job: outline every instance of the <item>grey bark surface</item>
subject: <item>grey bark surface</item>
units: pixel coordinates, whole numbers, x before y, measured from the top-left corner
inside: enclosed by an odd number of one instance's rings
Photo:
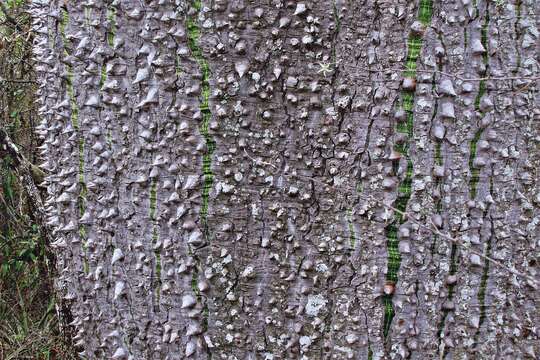
[[[540,357],[539,324],[540,131],[539,2],[532,0],[485,1],[285,1],[279,0],[147,1],[52,1],[34,1],[35,50],[41,84],[39,97],[48,191],[48,225],[54,228],[58,275],[56,286],[74,316],[75,340],[85,359],[530,359]],[[437,235],[434,229],[456,240]]]

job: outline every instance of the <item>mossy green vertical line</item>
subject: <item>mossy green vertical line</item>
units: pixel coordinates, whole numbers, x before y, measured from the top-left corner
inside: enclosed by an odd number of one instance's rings
[[[337,5],[335,0],[333,0],[332,7],[333,5],[333,15],[336,28],[333,36],[331,53],[334,70],[337,68],[336,47],[336,41],[340,30],[341,24],[338,11]],[[335,73],[334,71],[334,77],[335,75],[336,71]]]
[[[186,19],[186,24],[188,32],[188,45],[192,55],[196,61],[202,74],[202,91],[199,108],[202,115],[202,121],[199,130],[206,142],[206,149],[202,159],[203,180],[202,197],[202,201],[200,213],[200,218],[206,240],[208,243],[210,240],[210,236],[207,218],[208,217],[209,195],[211,189],[214,181],[212,169],[212,156],[215,149],[215,142],[209,131],[209,125],[212,115],[209,104],[210,92],[210,70],[209,65],[203,55],[203,52],[199,44],[200,40],[200,29],[196,19],[191,16]],[[190,248],[190,255],[193,256],[197,263],[193,272],[192,283],[193,290],[197,297],[198,301],[202,301],[202,296],[198,285],[198,281],[200,262],[194,251]],[[203,303],[203,330],[207,331],[209,311],[207,303]],[[202,5],[200,0],[194,0],[193,5],[196,14],[201,13]],[[211,353],[207,354],[211,359]]]
[[[175,57],[175,73],[177,76],[181,74],[182,70],[180,64],[180,56],[177,54]]]
[[[108,9],[107,10],[107,19],[109,23],[110,28],[108,32],[107,33],[107,41],[108,45],[112,47],[113,46],[116,32],[116,8],[112,7]]]
[[[428,26],[431,22],[432,14],[432,1],[430,0],[421,0],[419,4],[418,19],[424,26]]]
[[[201,220],[205,231],[205,235],[208,237],[208,231],[207,220],[209,196],[210,190],[213,184],[213,173],[211,168],[212,162],[212,157],[215,147],[215,142],[209,131],[209,123],[212,116],[209,105],[210,91],[210,86],[209,81],[210,75],[210,71],[208,63],[204,57],[201,49],[199,45],[200,37],[200,30],[196,20],[189,16],[187,20],[188,38],[188,44],[192,54],[196,61],[202,74],[202,96],[200,106],[200,110],[202,114],[202,122],[200,126],[200,132],[206,140],[206,150],[202,158],[203,168],[203,177],[202,202],[200,214]],[[192,4],[198,15],[201,9],[201,2],[197,0]]]
[[[471,176],[469,183],[470,198],[473,199],[476,197],[477,189],[477,185],[479,181],[479,169],[474,166],[474,162],[476,158],[477,148],[477,144],[483,131],[480,129],[476,131],[474,136],[470,144],[470,150],[469,161],[468,163]]]
[[[110,8],[107,8],[106,13],[106,18],[109,25],[106,34],[107,40],[107,44],[111,47],[113,47],[116,33],[116,10],[115,6]],[[99,88],[101,91],[107,79],[107,75],[106,70],[107,62],[106,60],[101,64],[100,77]]]
[[[351,249],[354,250],[356,241],[356,237],[355,234],[353,221],[352,216],[352,212],[349,208],[347,211],[347,215],[349,234],[349,238]]]
[[[516,19],[514,24],[514,28],[516,45],[516,51],[517,57],[516,62],[516,66],[512,71],[513,75],[517,74],[521,65],[522,58],[521,53],[521,47],[517,44],[520,37],[522,31],[520,29],[521,16],[521,12],[522,0],[517,0],[515,4],[516,14]]]
[[[469,188],[470,198],[475,200],[477,192],[477,187],[479,180],[480,170],[473,165],[477,155],[477,144],[483,132],[483,128],[479,128],[476,132],[470,144],[469,167],[470,173]],[[488,62],[488,42],[487,35],[489,24],[489,0],[486,5],[485,16],[481,31],[481,42],[485,50],[486,50],[482,56],[484,65],[486,66],[486,72],[487,74]],[[482,97],[486,94],[486,80],[481,80],[479,84],[479,89],[474,103],[476,112],[482,119],[484,115],[480,105]]]
[[[100,76],[99,89],[102,90],[104,85],[107,78],[106,69],[106,65],[104,62],[101,67]]]
[[[439,190],[439,196],[435,203],[435,207],[437,214],[441,215],[442,207],[442,199],[443,187],[441,178],[437,176],[435,179],[434,187]],[[442,167],[444,163],[442,153],[442,145],[440,141],[435,142],[434,161],[434,167],[438,166]],[[433,255],[435,248],[437,242],[439,238],[435,233],[433,236],[433,241],[429,252]],[[431,118],[432,124],[435,119],[437,115],[438,111],[438,99],[436,99],[433,111],[432,120]],[[436,90],[436,81],[434,76],[432,86],[432,91],[435,92]],[[438,70],[442,73],[443,69],[441,62],[439,62]]]
[[[149,215],[152,225],[152,245],[154,249],[155,263],[155,282],[153,283],[155,296],[154,311],[158,312],[159,310],[160,289],[161,285],[161,264],[160,249],[157,245],[159,239],[157,219],[156,212],[157,214],[157,178],[153,178],[151,183],[150,192],[150,200]]]
[[[490,263],[489,261],[485,261],[478,296],[478,301],[480,305],[480,311],[479,326],[475,335],[474,343],[477,344],[480,333],[480,330],[486,318],[486,306],[485,301],[487,284],[489,275]],[[483,61],[486,67],[486,74],[489,67],[488,46],[489,10],[489,1],[487,2],[484,23],[481,32],[481,41],[486,51],[483,55]],[[490,235],[487,241],[485,252],[485,257],[491,257],[492,243],[494,236],[494,223],[493,219],[490,219]],[[490,177],[489,190],[492,197],[494,197],[493,176],[493,167],[492,169],[492,174]],[[486,92],[485,80],[480,83],[480,88],[478,98],[479,98]],[[478,174],[475,180],[474,173],[470,181],[477,180],[474,184],[474,196],[476,193],[476,185],[478,181]],[[484,219],[487,216],[491,205],[489,203],[487,207],[484,211]],[[518,0],[517,4],[518,18],[520,15],[521,1]],[[521,60],[519,52],[517,61],[518,67]],[[480,98],[479,100],[475,104],[477,107],[478,112],[479,110]],[[479,139],[481,133],[479,129],[480,134],[478,136]],[[476,142],[475,145],[475,153],[476,151]]]
[[[479,326],[475,335],[475,343],[479,342],[477,341],[480,334],[480,329],[485,320],[486,316],[486,306],[485,301],[487,284],[489,275],[490,263],[489,261],[485,261],[478,295],[478,301],[480,305],[480,309]],[[491,257],[492,243],[494,236],[494,223],[493,219],[490,219],[490,235],[487,242],[485,253],[485,257]],[[493,175],[490,178],[490,193],[493,197]],[[489,211],[490,206],[489,204],[484,212],[484,218],[486,217]]]
[[[410,142],[412,141],[414,124],[414,108],[415,94],[414,90],[409,90],[403,89],[401,96],[402,100],[402,107],[406,114],[406,121],[396,124],[396,132],[406,134],[407,141],[404,144],[395,146],[395,150],[400,153],[405,160],[407,165],[405,177],[398,185],[398,192],[395,206],[400,212],[405,212],[411,195],[411,190],[413,171],[413,162],[409,155]],[[390,288],[394,289],[395,285],[398,281],[398,274],[401,262],[401,256],[399,250],[398,227],[405,222],[404,217],[398,212],[396,212],[392,221],[386,226],[385,231],[387,239],[387,262],[386,281]],[[405,77],[415,79],[416,75],[417,61],[421,52],[423,40],[422,35],[415,33],[411,33],[408,38],[407,43],[407,53],[403,75]],[[387,340],[392,321],[395,314],[395,310],[393,304],[393,290],[383,296],[384,315],[383,324],[383,336]],[[432,15],[432,0],[420,0],[418,10],[417,19],[426,27],[430,24]],[[399,167],[400,160],[394,160],[393,165],[394,175]]]
[[[85,6],[84,9],[84,22],[86,26],[90,26],[90,20],[92,17],[92,7],[88,6]]]
[[[474,167],[474,163],[477,152],[477,144],[484,130],[479,128],[475,133],[470,145],[470,151],[468,164],[471,175],[469,183],[469,195],[470,199],[475,199],[477,192],[477,185],[479,181],[479,169]],[[487,31],[489,24],[489,1],[486,6],[486,10],[485,17],[481,32],[481,42],[486,51],[482,56],[487,71],[488,59],[488,52]],[[449,276],[454,278],[457,271],[458,248],[456,244],[452,244],[451,250]],[[480,107],[480,102],[486,91],[486,84],[485,80],[481,80],[479,84],[479,89],[474,104],[476,112],[479,114],[481,119],[484,115]],[[443,309],[443,314],[438,326],[439,345],[443,338],[443,332],[446,318],[451,310],[447,309]],[[481,308],[483,303],[482,282],[484,286],[487,279],[487,269],[489,269],[489,262],[486,262],[487,266],[484,270],[479,293],[479,300]],[[455,293],[455,283],[453,282],[448,285],[448,292],[447,301],[452,301]],[[465,49],[468,46],[466,26],[465,29]],[[441,357],[447,358],[448,350],[446,347]],[[476,1],[474,3],[476,13],[478,13]],[[486,250],[489,254],[490,244]]]
[[[77,205],[79,216],[83,215],[86,209],[86,199],[87,189],[84,176],[85,168],[84,156],[85,142],[80,130],[79,117],[79,109],[76,98],[73,82],[73,70],[71,65],[66,64],[66,90],[69,98],[70,110],[70,121],[77,135],[77,151],[78,173],[77,180],[79,185],[79,189],[77,199]],[[66,35],[66,27],[69,22],[69,15],[68,11],[64,9],[61,14],[59,25],[60,34],[63,44],[63,54],[69,57],[68,47],[70,42]],[[84,253],[83,260],[83,271],[88,274],[89,268],[86,256],[87,245],[86,240],[87,233],[84,225],[79,224],[78,229],[78,233],[80,237]]]
[[[457,257],[457,244],[453,243],[451,248],[450,263],[449,276],[455,276],[457,269],[456,259]],[[444,329],[444,325],[447,317],[450,310],[448,309],[443,309],[443,314],[440,321],[438,325],[438,334],[439,346],[442,339],[442,333]],[[448,292],[447,301],[452,301],[454,295],[455,289],[455,285],[456,284],[452,283],[448,285]],[[443,357],[446,358],[446,351]]]

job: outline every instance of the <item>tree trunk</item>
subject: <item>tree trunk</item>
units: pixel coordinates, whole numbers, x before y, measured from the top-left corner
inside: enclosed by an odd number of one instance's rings
[[[39,96],[48,187],[48,218],[55,231],[58,269],[57,288],[71,308],[77,343],[87,359],[522,359],[539,357],[539,176],[540,150],[539,39],[540,3],[534,0],[420,0],[308,1],[184,0],[38,1],[32,7],[38,37],[35,46],[41,83]]]

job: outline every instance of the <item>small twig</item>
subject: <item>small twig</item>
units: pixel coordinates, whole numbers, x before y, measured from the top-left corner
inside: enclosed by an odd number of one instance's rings
[[[422,228],[431,232],[455,244],[467,249],[470,252],[492,263],[500,268],[509,272],[519,277],[527,280],[530,284],[538,289],[540,285],[536,279],[512,269],[500,262],[473,249],[457,239],[452,237],[449,235],[442,232],[431,222],[431,226],[423,224],[416,220],[408,213],[400,210],[390,205],[385,203],[381,200],[379,200],[370,195],[359,195],[362,199],[375,201],[386,208],[395,211],[401,215],[406,217],[410,222],[415,224]],[[295,176],[308,178],[325,186],[332,186],[311,177],[295,174],[291,174],[291,175],[284,173],[283,176]]]
[[[379,203],[385,207],[394,211],[401,215],[406,217],[410,222],[415,224],[422,228],[465,248],[470,252],[476,255],[519,277],[526,279],[537,287],[539,286],[538,282],[533,278],[525,274],[519,272],[508,267],[500,262],[473,249],[463,243],[458,239],[454,238],[449,235],[444,233],[437,229],[437,228],[431,220],[431,227],[421,223],[413,218],[408,212],[404,212],[369,195],[368,194],[368,198]]]
[[[470,78],[466,78],[459,75],[436,70],[414,69],[415,72],[438,74],[444,75],[450,77],[463,81],[482,81],[493,80],[497,81],[520,80],[529,80],[533,81],[540,80],[540,76],[533,76],[529,77],[525,76],[494,77]],[[352,65],[346,65],[344,66],[356,68],[364,71],[376,73],[381,73],[390,71],[393,72],[407,72],[412,70],[404,68],[402,69],[391,68],[383,69],[373,69],[360,67]]]
[[[33,80],[26,80],[12,79],[8,79],[0,78],[0,82],[13,83],[29,83],[36,84],[37,82]]]
[[[268,165],[272,167],[277,170],[278,168],[274,165],[270,163],[262,161],[263,160],[257,160],[251,157],[247,152],[245,148],[243,150],[247,157],[258,165],[261,164]]]

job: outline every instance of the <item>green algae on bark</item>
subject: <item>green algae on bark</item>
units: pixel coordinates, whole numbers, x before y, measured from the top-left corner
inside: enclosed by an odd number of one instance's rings
[[[161,254],[160,247],[157,245],[159,238],[157,220],[156,214],[157,210],[157,184],[158,182],[156,178],[153,178],[151,183],[150,192],[150,198],[149,215],[152,225],[152,245],[154,248],[155,263],[154,267],[155,271],[153,278],[153,290],[155,295],[154,310],[159,311],[160,288],[161,284]]]
[[[187,21],[188,39],[188,45],[202,73],[202,96],[200,106],[200,110],[202,114],[202,122],[199,129],[205,139],[207,147],[202,159],[203,167],[203,175],[202,204],[200,214],[201,220],[205,231],[205,235],[208,236],[207,216],[208,212],[209,197],[209,193],[213,183],[213,173],[211,168],[212,164],[212,155],[215,149],[215,142],[209,131],[209,123],[212,116],[209,106],[210,90],[209,80],[210,76],[210,71],[208,63],[202,54],[202,50],[199,45],[200,37],[200,30],[196,22],[192,17],[188,17]],[[193,6],[198,14],[201,9],[201,1],[194,1]]]
[[[202,74],[202,97],[200,101],[199,109],[202,114],[202,121],[199,130],[206,142],[206,149],[202,159],[203,180],[202,197],[202,203],[200,213],[200,218],[203,229],[205,240],[209,243],[210,233],[208,223],[209,194],[214,182],[214,177],[212,169],[212,156],[215,149],[215,142],[209,131],[209,125],[212,115],[209,104],[210,92],[210,70],[209,65],[203,55],[202,50],[199,44],[200,40],[200,29],[196,20],[189,16],[186,21],[188,36],[188,45],[192,55],[197,63]],[[196,261],[192,276],[192,290],[196,294],[198,303],[202,301],[202,295],[198,285],[198,278],[200,271],[200,260],[193,249],[189,249],[190,254]],[[209,311],[206,300],[203,304],[202,318],[203,331],[207,331]],[[194,0],[193,5],[196,14],[201,13],[202,5],[200,0]],[[178,63],[175,71],[179,72]]]
[[[393,304],[393,297],[395,286],[398,281],[398,274],[401,263],[401,255],[399,250],[398,227],[406,221],[401,214],[406,211],[407,205],[411,195],[411,190],[413,170],[413,163],[409,155],[409,144],[412,139],[414,124],[414,109],[415,91],[411,89],[403,89],[402,94],[402,107],[406,114],[406,121],[396,124],[396,132],[406,134],[407,140],[404,144],[395,146],[395,150],[405,158],[407,163],[405,178],[398,186],[398,195],[395,206],[401,213],[396,213],[392,222],[386,226],[387,248],[388,253],[387,260],[386,282],[389,290],[383,294],[384,317],[383,320],[383,336],[387,341],[395,310]],[[406,60],[405,64],[406,70],[403,74],[405,78],[412,78],[415,82],[417,63],[422,48],[423,38],[420,34],[411,33],[407,42],[408,47]],[[432,0],[421,0],[419,6],[417,19],[425,26],[430,25],[432,14]],[[394,160],[393,164],[394,174],[399,166],[399,160]]]
[[[477,187],[479,180],[479,169],[474,166],[474,162],[477,154],[477,144],[483,132],[483,128],[479,128],[476,132],[470,143],[469,167],[470,173],[469,190],[471,199],[476,199]],[[487,36],[487,32],[489,25],[489,1],[486,6],[486,10],[484,22],[481,31],[481,42],[485,50],[484,54],[482,56],[483,62],[486,67],[486,72],[489,65],[488,52],[487,50],[489,46]],[[479,114],[480,118],[483,118],[484,114],[481,108],[480,103],[482,98],[486,93],[486,80],[482,79],[479,84],[479,89],[474,103],[476,112]]]
[[[70,107],[70,118],[71,124],[77,135],[77,167],[78,171],[77,180],[79,185],[78,189],[77,200],[78,216],[80,217],[85,213],[86,207],[86,203],[87,189],[84,176],[85,170],[84,152],[85,146],[85,140],[80,131],[79,116],[79,108],[74,90],[73,69],[71,65],[65,63],[66,69],[66,90],[68,95]],[[64,9],[61,13],[59,24],[59,29],[63,45],[63,56],[69,56],[68,47],[70,41],[66,36],[66,28],[69,22],[69,13]],[[81,239],[82,247],[84,252],[83,261],[83,272],[88,275],[89,267],[86,253],[87,251],[87,243],[86,245],[87,232],[84,224],[78,224],[78,233]]]

